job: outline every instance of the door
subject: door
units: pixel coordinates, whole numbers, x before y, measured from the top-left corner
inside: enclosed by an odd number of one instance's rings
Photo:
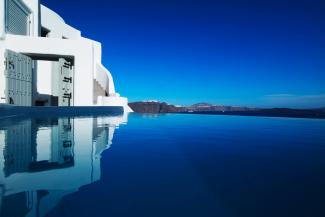
[[[73,119],[67,118],[62,118],[58,119],[58,125],[52,128],[51,135],[51,153],[50,160],[48,160],[52,163],[56,163],[60,167],[67,167],[72,166],[72,165],[74,161],[74,130]]]
[[[68,118],[62,118],[58,120],[59,135],[58,133],[59,143],[58,141],[59,150],[58,163],[62,165],[68,165],[73,163],[74,161],[74,148],[73,127],[73,123],[72,119]]]
[[[13,52],[14,51],[7,50],[5,56],[6,54],[5,61],[5,72],[6,86],[5,93],[6,103],[19,106],[32,106],[32,59],[25,55]]]
[[[73,73],[74,71],[72,63],[62,58],[60,59],[59,60],[59,71],[60,69],[59,78],[59,101],[58,105],[61,106],[73,106]]]

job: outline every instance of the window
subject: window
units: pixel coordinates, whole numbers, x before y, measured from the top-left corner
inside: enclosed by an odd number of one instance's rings
[[[20,35],[29,35],[30,33],[30,13],[31,13],[27,6],[20,0],[6,0],[6,17],[5,21],[6,25],[6,32],[13,34]]]
[[[41,29],[41,37],[48,37],[50,32],[51,31],[43,27]]]

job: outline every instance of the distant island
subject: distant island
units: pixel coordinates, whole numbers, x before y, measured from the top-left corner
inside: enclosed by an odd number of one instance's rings
[[[325,119],[325,108],[305,109],[276,108],[268,108],[270,109],[262,108],[253,108],[236,106],[232,106],[214,105],[207,103],[199,103],[189,106],[178,106],[169,104],[165,102],[153,101],[143,101],[139,102],[133,102],[129,103],[129,105],[135,113],[152,113],[156,114],[161,113],[172,113],[195,114],[199,114],[222,115],[230,115],[253,116],[278,117],[285,117],[306,118]]]

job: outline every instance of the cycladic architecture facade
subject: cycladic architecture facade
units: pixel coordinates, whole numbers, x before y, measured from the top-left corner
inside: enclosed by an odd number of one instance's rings
[[[101,44],[95,41],[82,37],[80,31],[70,26],[56,13],[44,6],[40,4],[40,0],[0,0],[0,104],[9,104],[19,106],[123,106],[125,112],[130,112],[131,110],[128,106],[127,98],[122,97],[115,91],[114,82],[111,74],[102,64]]]

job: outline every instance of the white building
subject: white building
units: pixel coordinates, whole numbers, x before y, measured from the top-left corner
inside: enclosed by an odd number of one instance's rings
[[[101,44],[95,41],[82,37],[80,31],[70,26],[57,14],[41,4],[39,0],[0,0],[0,104],[5,105],[10,104],[20,106],[123,106],[125,112],[131,111],[127,104],[127,99],[118,95],[115,91],[113,79],[111,73],[101,64]]]

